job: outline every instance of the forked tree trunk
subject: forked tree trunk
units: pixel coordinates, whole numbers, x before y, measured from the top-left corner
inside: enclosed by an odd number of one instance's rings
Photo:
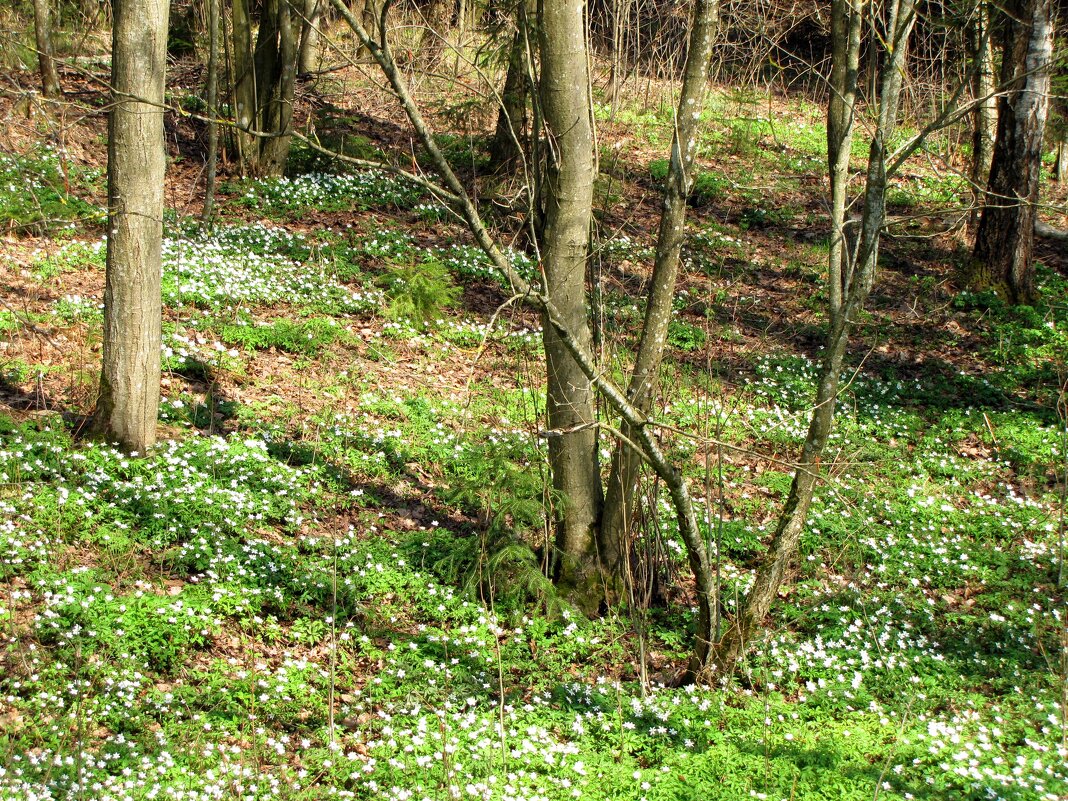
[[[893,0],[889,15],[887,46],[881,70],[878,97],[878,117],[869,153],[861,227],[854,265],[849,269],[842,307],[832,321],[810,424],[787,500],[781,514],[767,555],[758,569],[752,586],[737,616],[728,627],[712,653],[711,666],[719,672],[731,672],[756,633],[760,630],[798,549],[821,468],[820,462],[833,422],[839,381],[853,320],[864,304],[873,283],[877,264],[879,240],[885,220],[887,147],[896,126],[907,43],[915,20],[914,0]]]
[[[96,434],[117,442],[125,449],[142,453],[155,442],[160,388],[161,316],[161,252],[165,162],[163,112],[168,10],[167,0],[114,0],[112,50],[112,104],[109,116],[108,175],[109,234],[107,239],[103,358],[100,391],[91,429]]]
[[[849,169],[854,129],[862,24],[868,8],[866,0],[833,0],[831,10],[831,22],[832,60],[829,87],[827,126],[828,162],[830,184],[831,236],[828,264],[828,295],[830,319],[836,319],[843,301],[843,288],[848,279],[848,255],[846,251],[846,206],[850,173]]]
[[[284,171],[290,144],[290,134],[296,78],[297,44],[289,0],[263,0],[254,47],[252,33],[254,24],[249,11],[249,0],[235,0],[233,4],[233,28],[234,88],[238,146],[243,172],[253,176],[281,175]]]
[[[347,24],[356,32],[364,47],[380,66],[419,139],[442,178],[451,196],[450,200],[465,220],[476,241],[494,265],[508,280],[514,292],[542,315],[547,324],[554,330],[561,345],[572,357],[584,376],[596,387],[608,404],[637,435],[637,443],[655,473],[667,485],[677,517],[680,531],[692,564],[707,559],[694,512],[685,478],[667,458],[661,448],[649,419],[629,402],[624,391],[611,380],[596,362],[590,351],[564,323],[564,317],[544,291],[530,285],[519,275],[488,232],[475,205],[443,155],[412,97],[385,39],[375,42],[358,18],[339,0],[330,0]],[[696,633],[695,662],[703,662],[703,655],[708,649],[708,629],[699,628]],[[708,573],[695,567],[696,576]]]
[[[1012,0],[1007,7],[1007,34],[1002,59],[1001,84],[1008,91],[999,99],[997,132],[984,209],[980,217],[969,277],[972,289],[993,290],[1012,304],[1032,304],[1036,297],[1033,245],[1036,206],[1039,197],[1042,145],[1047,114],[1053,32],[1052,19],[1052,0]]]
[[[561,321],[586,351],[592,346],[587,315],[585,284],[587,248],[591,221],[595,169],[586,29],[583,0],[543,0],[539,29],[541,60],[540,99],[548,140],[547,171],[543,187],[544,222],[541,234],[541,252],[546,294],[561,315]],[[597,422],[591,383],[562,341],[556,329],[546,321],[543,334],[547,366],[547,413],[550,432],[548,447],[554,487],[561,500],[557,512],[558,583],[564,594],[586,613],[595,613],[604,595],[601,559],[597,551],[602,495],[595,426]]]
[[[696,0],[682,87],[675,117],[669,172],[664,190],[654,263],[644,323],[628,386],[628,398],[635,407],[647,413],[655,396],[672,314],[681,250],[685,237],[688,195],[693,183],[700,119],[704,107],[718,19],[718,0]],[[620,442],[615,449],[606,490],[605,510],[603,515],[601,552],[610,575],[623,576],[634,518],[636,484],[643,459],[632,447]],[[712,595],[706,555],[697,583],[709,591],[698,593],[703,599]],[[624,425],[623,432],[629,442],[637,439],[634,432]]]
[[[52,41],[50,0],[33,0],[35,38],[42,89],[42,93],[46,98],[55,99],[62,96],[62,90],[54,58],[54,53]]]

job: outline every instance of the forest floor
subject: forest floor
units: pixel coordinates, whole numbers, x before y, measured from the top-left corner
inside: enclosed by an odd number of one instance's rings
[[[630,598],[589,621],[566,607],[545,577],[548,531],[541,344],[537,317],[515,304],[462,225],[430,197],[387,172],[352,172],[297,145],[288,179],[223,181],[213,228],[196,224],[203,192],[203,128],[187,115],[169,112],[162,441],[150,454],[129,456],[79,436],[96,394],[101,347],[106,126],[100,83],[66,74],[67,102],[45,107],[17,73],[0,104],[0,282],[0,799],[424,799],[1062,799],[1068,797],[1068,632],[1065,599],[1065,491],[1068,468],[1068,254],[1051,241],[1038,241],[1040,304],[1017,309],[961,289],[967,192],[958,130],[936,138],[894,180],[877,284],[854,337],[836,428],[798,562],[738,675],[707,686],[674,688],[693,635],[692,584],[663,487],[646,481],[634,559],[643,581]],[[706,532],[719,555],[725,612],[732,613],[767,545],[807,423],[825,323],[825,133],[817,106],[800,98],[718,87],[709,108],[662,393],[666,446],[690,477]],[[598,106],[600,159],[591,278],[600,291],[592,314],[605,370],[624,372],[637,337],[671,127],[667,88],[650,82],[612,113]],[[344,70],[300,87],[300,129],[349,154],[420,168],[410,135],[389,98]],[[489,107],[439,92],[428,80],[420,89],[445,150],[526,272],[537,275],[521,234],[520,182],[492,174],[485,152]],[[200,74],[175,69],[168,95],[178,109],[197,110]],[[1047,180],[1046,222],[1068,228],[1067,189]]]

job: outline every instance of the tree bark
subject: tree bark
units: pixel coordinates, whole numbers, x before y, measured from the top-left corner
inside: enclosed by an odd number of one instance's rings
[[[1057,182],[1063,185],[1068,179],[1068,121],[1063,123],[1059,133],[1057,144],[1057,153],[1055,173]]]
[[[852,147],[859,66],[861,30],[867,7],[866,0],[833,0],[831,11],[832,62],[829,89],[827,135],[830,188],[831,238],[828,262],[828,297],[830,318],[834,320],[840,311],[843,300],[843,287],[848,278],[849,255],[846,251],[846,205],[850,175],[849,166]]]
[[[969,30],[969,43],[973,65],[972,92],[977,104],[973,112],[971,180],[975,197],[976,208],[971,226],[973,230],[978,220],[978,209],[990,172],[997,125],[997,101],[994,75],[993,44],[991,21],[991,8],[988,0],[978,0]]]
[[[504,85],[501,95],[501,106],[493,139],[490,146],[490,158],[494,169],[499,172],[508,170],[520,160],[526,149],[524,145],[528,124],[527,114],[528,96],[527,48],[526,19],[524,4],[520,3],[517,9],[517,29],[510,48],[508,67]]]
[[[112,51],[112,104],[109,116],[108,179],[109,234],[107,239],[103,358],[100,392],[91,427],[93,433],[118,442],[123,449],[142,453],[155,442],[160,388],[161,318],[161,253],[165,154],[163,132],[163,112],[168,10],[167,0],[114,0]]]
[[[696,0],[682,87],[675,117],[669,172],[664,190],[653,269],[643,328],[628,386],[628,400],[645,414],[650,408],[655,394],[672,314],[681,250],[685,237],[687,198],[693,183],[700,117],[704,107],[718,19],[718,0]],[[642,461],[642,456],[621,441],[615,449],[606,490],[605,510],[603,515],[601,552],[611,576],[622,576],[634,517],[635,488]],[[699,596],[711,595],[711,576],[697,576],[698,585],[709,588]],[[636,433],[624,425],[623,434],[632,442]],[[702,626],[702,637],[708,637],[706,627]]]
[[[787,569],[796,555],[821,468],[820,461],[832,428],[839,381],[853,320],[864,305],[874,280],[878,257],[878,246],[885,219],[885,200],[887,181],[887,147],[896,126],[908,39],[915,21],[914,0],[893,0],[889,15],[887,46],[879,82],[878,117],[869,153],[861,227],[855,262],[844,289],[844,302],[832,321],[810,424],[787,500],[782,511],[767,555],[757,570],[753,584],[739,612],[715,647],[710,664],[717,672],[730,673],[761,627],[784,580]]]
[[[680,532],[696,576],[707,575],[707,557],[684,476],[666,458],[653,431],[652,421],[629,402],[624,391],[609,378],[596,362],[591,352],[565,324],[562,315],[547,294],[530,285],[516,271],[486,229],[474,204],[442,153],[411,95],[385,40],[376,43],[358,18],[339,0],[330,0],[381,68],[420,141],[442,177],[453,202],[466,222],[476,241],[499,271],[507,278],[514,293],[542,315],[591,384],[596,387],[608,404],[638,436],[636,441],[648,463],[669,489]],[[695,661],[703,662],[709,644],[701,640],[702,633],[699,628],[695,645]]]
[[[591,347],[585,288],[587,246],[590,229],[595,168],[586,31],[583,0],[543,0],[538,38],[541,52],[540,100],[548,139],[547,171],[544,183],[544,221],[540,240],[546,295],[557,308],[562,322],[586,351]],[[600,521],[602,494],[595,426],[597,422],[591,383],[547,320],[543,334],[547,366],[547,413],[550,432],[549,455],[554,487],[562,501],[557,511],[558,586],[585,613],[596,613],[604,594],[600,557],[597,551],[597,531]]]
[[[304,0],[298,56],[298,71],[302,74],[309,74],[314,72],[318,69],[319,55],[319,27],[322,14],[322,8],[320,0]]]
[[[970,287],[977,290],[993,290],[1012,304],[1032,304],[1036,298],[1033,252],[1035,210],[1039,195],[1042,143],[1047,115],[1053,30],[1051,0],[1012,0],[1007,7],[1007,34],[1002,59],[1001,83],[1006,92],[999,100],[997,132],[985,203],[979,223],[969,277]]]
[[[48,99],[56,99],[62,97],[62,90],[54,58],[54,53],[52,41],[50,0],[33,0],[35,38],[39,67],[39,72],[42,84],[42,94]]]
[[[234,93],[235,97],[238,148],[244,174],[255,176],[281,175],[284,171],[290,145],[290,134],[296,78],[297,45],[289,0],[264,0],[254,47],[252,38],[253,22],[249,9],[249,0],[233,0]]]
[[[209,115],[205,195],[201,216],[201,226],[209,226],[213,218],[219,145],[218,138],[218,71],[220,0],[204,0],[207,4],[208,20],[209,50],[205,91],[208,117]]]

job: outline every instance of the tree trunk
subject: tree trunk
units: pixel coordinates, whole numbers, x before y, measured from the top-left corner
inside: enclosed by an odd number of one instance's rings
[[[907,44],[915,19],[914,0],[893,0],[889,15],[887,49],[880,74],[878,119],[870,146],[860,235],[854,265],[849,272],[842,307],[832,320],[810,425],[787,500],[779,519],[768,554],[757,570],[753,585],[736,617],[715,647],[710,664],[719,672],[731,672],[764,621],[783,581],[788,567],[796,555],[820,472],[820,461],[832,428],[839,380],[853,320],[864,304],[874,281],[880,236],[885,220],[887,147],[896,126]]]
[[[540,97],[548,139],[547,172],[544,183],[544,223],[540,238],[546,295],[559,311],[561,322],[587,351],[592,340],[587,318],[585,283],[587,248],[591,219],[595,169],[586,31],[583,0],[543,0],[539,30],[541,58]],[[604,594],[597,538],[602,502],[592,384],[563,343],[556,329],[546,321],[543,333],[547,365],[547,410],[550,432],[549,455],[554,487],[561,499],[557,513],[558,583],[567,597],[588,614],[596,613]]]
[[[295,38],[289,0],[264,0],[254,47],[252,36],[253,22],[249,12],[249,0],[233,0],[234,93],[235,97],[238,148],[244,174],[254,176],[281,175],[284,171],[291,139],[289,132],[296,78],[297,43]]]
[[[830,186],[831,238],[828,262],[828,295],[830,320],[836,319],[843,301],[843,287],[848,278],[849,255],[846,251],[846,205],[850,172],[849,167],[852,147],[859,66],[861,30],[867,7],[865,0],[833,0],[831,11],[832,60],[829,87],[827,137]]]
[[[969,27],[969,46],[973,62],[972,73],[972,94],[978,103],[973,112],[971,181],[975,207],[970,215],[969,228],[973,233],[978,223],[984,188],[989,178],[997,125],[997,102],[994,76],[993,43],[991,23],[991,8],[988,0],[979,0],[975,9],[973,20]]]
[[[165,155],[163,132],[163,111],[168,11],[168,0],[114,0],[112,59],[112,104],[109,116],[108,179],[109,234],[107,240],[103,359],[100,392],[91,428],[94,433],[119,443],[124,449],[142,453],[155,442],[160,388],[161,318],[161,252]]]
[[[50,0],[33,0],[35,37],[43,96],[50,99],[56,99],[62,97],[62,90],[55,62],[52,42]]]
[[[545,292],[529,284],[519,275],[488,232],[474,203],[446,160],[414,101],[385,41],[375,42],[360,21],[340,0],[330,0],[381,68],[420,141],[440,174],[454,205],[466,222],[476,241],[502,275],[506,277],[515,294],[540,313],[589,382],[596,387],[608,404],[638,436],[636,443],[652,468],[669,489],[680,532],[696,577],[708,575],[707,554],[702,540],[684,476],[669,461],[661,449],[649,418],[631,405],[625,394],[606,374],[596,362],[588,347],[581,344],[578,336],[563,323],[563,316]],[[704,629],[699,627],[696,636],[694,661],[703,664],[710,643],[701,640]],[[699,598],[708,593],[698,584]]]
[[[218,138],[218,64],[220,9],[220,0],[205,0],[208,7],[208,21],[209,51],[205,91],[208,117],[209,115],[205,195],[201,218],[201,226],[207,226],[211,224],[214,208],[219,143]]]
[[[628,399],[645,414],[650,408],[655,394],[672,314],[681,250],[684,241],[688,194],[693,182],[700,116],[704,107],[718,19],[718,0],[696,0],[680,97],[676,111],[669,172],[665,186],[649,297],[639,345],[628,386]],[[601,551],[607,567],[614,577],[623,574],[633,521],[635,488],[642,461],[641,455],[621,441],[615,449],[606,492]],[[637,433],[624,426],[623,433],[628,440],[635,441]]]
[[[320,0],[304,0],[302,18],[298,60],[298,71],[302,74],[309,74],[317,71],[319,64],[319,29],[322,13],[322,8]]]
[[[501,96],[501,106],[493,139],[490,146],[491,163],[496,171],[506,171],[516,164],[524,154],[528,121],[527,116],[528,90],[526,15],[521,2],[517,11],[517,30],[510,49],[507,74]]]
[[[980,218],[969,276],[971,288],[978,290],[993,290],[1012,304],[1032,304],[1036,297],[1033,249],[1035,210],[1039,197],[1042,144],[1047,113],[1053,31],[1051,0],[1012,0],[1006,8],[1007,32],[1002,59],[1001,83],[1006,92],[999,100],[997,132],[984,209]]]
[[[1063,185],[1068,179],[1068,120],[1062,121],[1057,141],[1057,152],[1055,173],[1057,182]]]

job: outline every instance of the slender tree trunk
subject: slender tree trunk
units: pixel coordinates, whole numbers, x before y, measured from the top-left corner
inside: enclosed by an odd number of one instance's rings
[[[669,172],[665,186],[651,283],[644,324],[628,387],[628,400],[645,414],[650,408],[655,394],[672,314],[681,250],[685,237],[687,198],[693,182],[700,118],[704,106],[718,20],[718,0],[696,0],[682,87],[675,117]],[[606,492],[605,511],[603,516],[601,551],[611,575],[619,576],[623,574],[634,516],[634,495],[642,457],[622,441],[615,449]],[[624,426],[623,434],[632,441],[636,438],[635,432]],[[697,582],[711,583],[706,575]]]
[[[163,132],[163,111],[168,11],[168,0],[114,0],[112,63],[112,104],[109,116],[108,179],[109,232],[107,242],[103,358],[100,392],[91,428],[94,433],[118,442],[126,450],[142,453],[155,442],[159,400],[161,333],[161,253],[165,154]]]
[[[889,15],[887,49],[880,74],[878,100],[878,118],[869,154],[860,236],[854,267],[850,270],[840,311],[832,320],[810,425],[788,497],[779,519],[769,552],[758,569],[752,586],[737,617],[727,629],[713,652],[711,663],[718,672],[730,672],[764,622],[798,548],[821,469],[820,461],[832,428],[839,381],[853,320],[864,304],[874,281],[880,236],[885,220],[887,146],[896,126],[907,44],[915,19],[914,0],[893,0]]]
[[[527,115],[528,97],[527,53],[526,48],[527,37],[525,31],[526,15],[521,2],[517,11],[517,30],[510,49],[507,74],[501,96],[501,106],[493,139],[490,148],[491,163],[496,171],[505,171],[514,165],[523,155],[528,123]]]
[[[1035,210],[1039,197],[1042,145],[1047,114],[1053,32],[1051,0],[1013,0],[1006,8],[1008,30],[1002,60],[1001,84],[1007,91],[999,100],[997,133],[985,204],[980,219],[971,266],[970,282],[974,290],[992,289],[1012,304],[1032,304],[1036,297],[1033,251]]]
[[[1057,153],[1055,175],[1058,182],[1063,186],[1068,179],[1068,120],[1063,120],[1058,133],[1057,144]]]
[[[587,318],[585,279],[595,171],[584,4],[581,0],[543,0],[539,30],[541,58],[540,98],[548,139],[547,172],[544,184],[544,222],[541,245],[546,294],[560,312],[562,322],[585,350],[590,348],[591,336]],[[594,397],[590,382],[563,343],[556,329],[545,322],[544,337],[547,366],[547,412],[550,431],[549,451],[554,487],[562,499],[557,520],[558,581],[565,594],[587,613],[596,613],[604,592],[597,539],[602,502],[602,492],[596,441]]]
[[[201,217],[201,226],[207,226],[211,224],[214,206],[219,144],[218,139],[218,62],[219,44],[220,0],[205,0],[207,4],[208,18],[209,50],[205,91],[208,116],[209,114],[205,197]]]
[[[831,11],[832,64],[829,86],[827,137],[830,186],[831,238],[828,262],[828,294],[830,318],[836,319],[843,301],[843,287],[848,278],[848,255],[846,251],[846,206],[850,173],[849,167],[853,138],[859,66],[861,32],[867,8],[867,0],[833,0]]]
[[[253,25],[250,13],[249,0],[233,0],[231,21],[233,70],[232,75],[232,89],[235,121],[237,128],[234,138],[237,148],[241,172],[246,175],[253,174],[255,139],[244,132],[255,127],[258,106],[256,78],[253,57]]]
[[[997,125],[997,99],[995,95],[993,40],[991,33],[991,7],[988,0],[978,0],[969,29],[969,45],[973,62],[972,93],[978,103],[973,112],[972,151],[972,162],[970,172],[975,207],[970,217],[969,228],[974,232],[978,222],[984,188],[989,178]]]
[[[43,96],[50,99],[56,99],[62,96],[62,90],[54,58],[54,53],[52,41],[50,0],[33,0],[35,37]]]

